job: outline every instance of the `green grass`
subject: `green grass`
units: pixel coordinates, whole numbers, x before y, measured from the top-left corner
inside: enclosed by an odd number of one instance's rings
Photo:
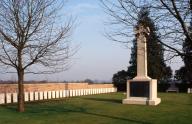
[[[0,124],[155,124],[153,123],[160,124],[192,124],[192,94],[170,93],[160,93],[159,96],[163,100],[159,106],[151,106],[129,105],[125,105],[121,104],[122,99],[126,96],[121,93],[110,93],[112,94],[107,94],[84,96],[64,99],[58,100],[54,100],[43,102],[26,103],[26,112],[22,113],[18,113],[16,110],[17,105],[8,105],[0,106]]]

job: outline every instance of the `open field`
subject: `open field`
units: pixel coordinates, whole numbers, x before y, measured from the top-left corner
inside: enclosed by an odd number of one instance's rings
[[[18,113],[16,110],[16,105],[8,105],[0,106],[0,124],[154,124],[152,123],[161,124],[192,124],[192,94],[168,93],[160,93],[159,96],[162,100],[162,103],[158,106],[147,106],[129,105],[125,105],[121,104],[121,100],[125,97],[122,93],[113,93],[109,94],[105,94],[95,95],[76,97],[58,100],[54,100],[43,102],[26,103],[26,112],[22,113]]]

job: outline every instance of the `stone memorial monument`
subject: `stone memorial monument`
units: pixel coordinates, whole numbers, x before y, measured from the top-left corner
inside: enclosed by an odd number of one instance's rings
[[[137,41],[137,76],[131,80],[128,80],[127,83],[127,98],[125,99],[123,99],[123,104],[131,104],[150,105],[157,105],[161,102],[161,98],[157,98],[157,80],[155,79],[151,79],[147,74],[147,42],[146,37],[148,36],[150,32],[149,28],[147,28],[140,24],[140,25],[137,26],[135,30]]]

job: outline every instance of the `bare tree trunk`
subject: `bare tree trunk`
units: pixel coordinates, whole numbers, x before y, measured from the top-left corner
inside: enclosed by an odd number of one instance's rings
[[[186,63],[185,64],[185,65],[187,69],[187,78],[189,79],[187,79],[190,84],[192,84],[192,65],[190,60],[188,58],[188,62]],[[190,58],[190,57],[189,56],[189,58]],[[191,58],[192,58],[192,57],[191,56]]]
[[[18,51],[18,56],[17,54],[18,58],[18,66],[17,70],[18,78],[18,111],[20,112],[24,112],[24,83],[23,85],[24,81],[24,71],[22,63],[23,58],[22,60],[22,48],[19,48]]]
[[[23,85],[24,79],[24,71],[22,70],[18,70],[18,111],[20,112],[24,112],[24,83]]]

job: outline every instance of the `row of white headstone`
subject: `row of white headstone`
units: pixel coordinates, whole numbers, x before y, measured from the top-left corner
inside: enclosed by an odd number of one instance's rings
[[[95,94],[110,93],[118,91],[115,89],[117,88],[101,88],[97,89],[83,89],[67,90],[51,91],[47,91],[31,92],[25,92],[24,95],[24,99],[26,102],[31,101],[45,100],[50,99],[54,99],[70,97],[77,96],[90,95]],[[17,98],[18,94],[16,93],[0,93],[0,104],[6,104],[13,103],[17,103]]]
[[[187,92],[190,93],[192,93],[192,88],[188,88]]]

